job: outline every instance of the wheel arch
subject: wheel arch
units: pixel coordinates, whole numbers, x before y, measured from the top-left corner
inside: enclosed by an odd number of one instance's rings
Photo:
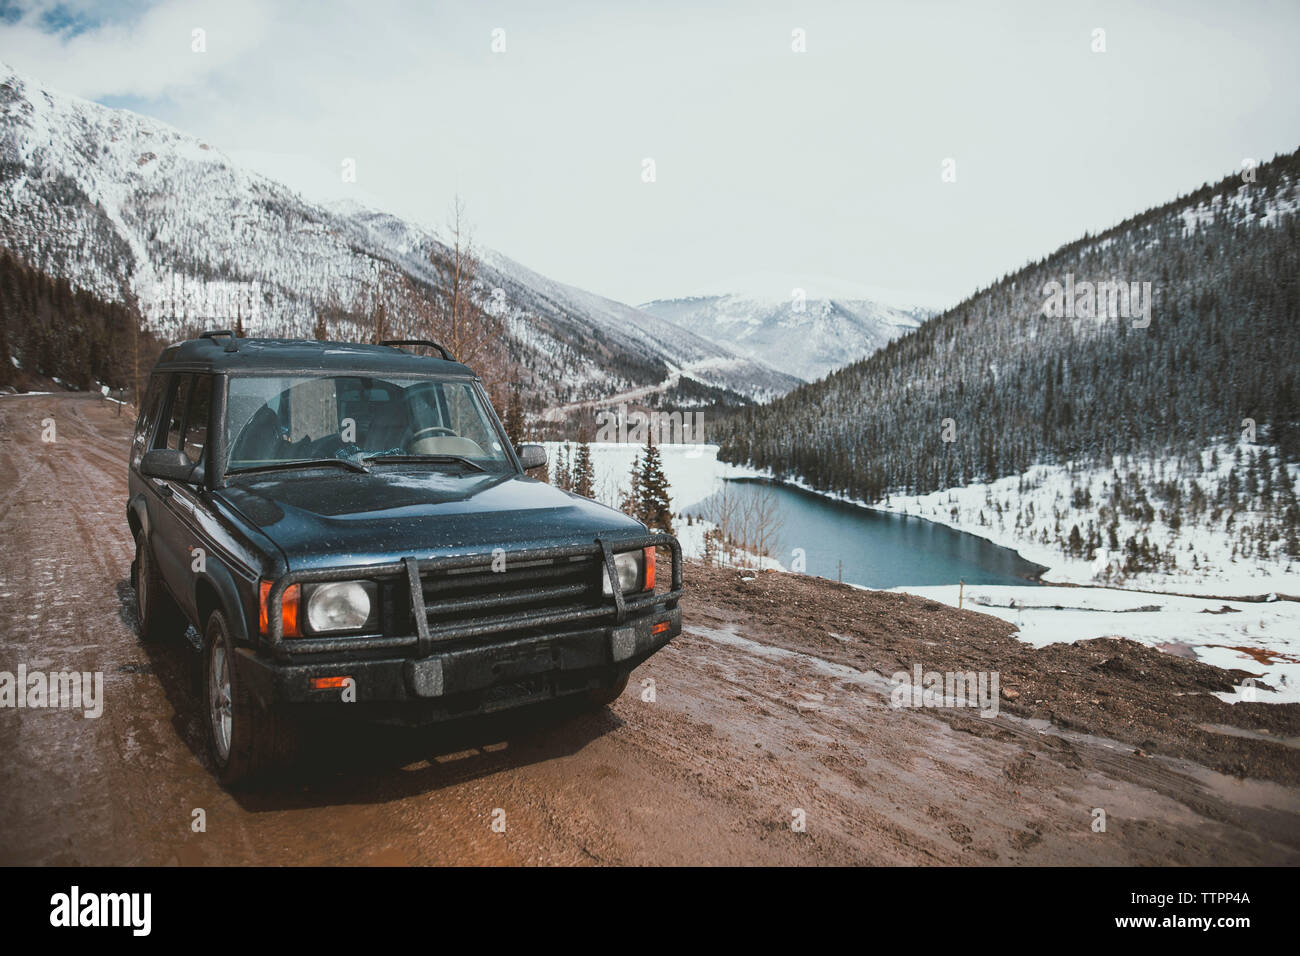
[[[127,518],[129,527],[133,540],[143,531],[148,535],[149,529],[148,511],[142,495],[136,495],[127,505]]]
[[[211,613],[215,610],[222,611],[232,639],[236,646],[247,645],[251,642],[239,589],[231,572],[222,562],[209,555],[206,569],[199,575],[195,585],[196,628],[202,636]]]

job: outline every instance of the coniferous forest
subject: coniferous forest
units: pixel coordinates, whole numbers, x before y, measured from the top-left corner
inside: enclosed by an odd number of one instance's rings
[[[163,344],[141,328],[141,318],[131,306],[104,301],[88,291],[74,288],[66,279],[56,278],[24,263],[6,249],[0,248],[0,387],[16,384],[19,370],[57,380],[75,389],[89,389],[100,383],[133,391],[141,376],[147,376]]]
[[[1273,447],[1287,463],[1300,459],[1300,225],[1296,216],[1299,150],[1130,219],[1099,235],[1084,237],[1005,277],[867,358],[763,406],[745,409],[714,430],[724,459],[770,469],[779,477],[800,477],[819,489],[873,502],[891,494],[920,494],[1021,473],[1036,462],[1109,466],[1115,455],[1178,458],[1242,436]],[[1150,319],[1044,317],[1045,284],[1075,282],[1151,283]]]

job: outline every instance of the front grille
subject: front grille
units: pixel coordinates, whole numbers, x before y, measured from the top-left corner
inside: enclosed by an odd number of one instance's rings
[[[434,640],[444,639],[450,631],[464,632],[467,627],[483,633],[536,632],[536,626],[513,627],[512,622],[523,616],[543,615],[548,621],[560,616],[571,620],[591,618],[614,612],[614,602],[601,594],[603,560],[599,554],[584,554],[538,559],[516,558],[506,554],[503,570],[492,571],[491,556],[484,556],[484,562],[470,567],[427,569],[419,573],[429,635]],[[410,634],[418,631],[415,607],[405,580],[384,587],[384,631],[391,634]]]
[[[576,609],[594,607],[601,602],[601,564],[595,555],[578,555],[559,558],[523,561],[506,559],[502,570],[494,571],[488,566],[426,572],[421,575],[422,590],[430,629],[465,619],[524,610]]]

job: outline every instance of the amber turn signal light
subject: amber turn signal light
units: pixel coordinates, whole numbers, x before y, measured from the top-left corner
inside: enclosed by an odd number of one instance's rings
[[[655,587],[656,575],[656,549],[653,545],[643,549],[645,570],[644,575],[645,580],[643,591],[653,591]]]
[[[309,682],[310,689],[315,690],[340,689],[346,687],[351,678],[346,676],[337,676],[335,677],[312,678]]]
[[[286,589],[282,598],[281,609],[284,637],[302,637],[299,622],[299,610],[301,591],[300,585],[294,583]],[[269,596],[273,585],[273,581],[264,580],[260,581],[259,617],[259,631],[264,636],[269,636]]]

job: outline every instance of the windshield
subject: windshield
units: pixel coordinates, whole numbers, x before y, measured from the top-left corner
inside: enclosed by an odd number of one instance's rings
[[[392,378],[368,376],[267,376],[232,376],[229,381],[226,417],[227,473],[272,467],[288,463],[330,459],[361,463],[375,456],[413,456],[437,463],[502,473],[513,469],[496,431],[494,418],[472,381],[427,378]]]

